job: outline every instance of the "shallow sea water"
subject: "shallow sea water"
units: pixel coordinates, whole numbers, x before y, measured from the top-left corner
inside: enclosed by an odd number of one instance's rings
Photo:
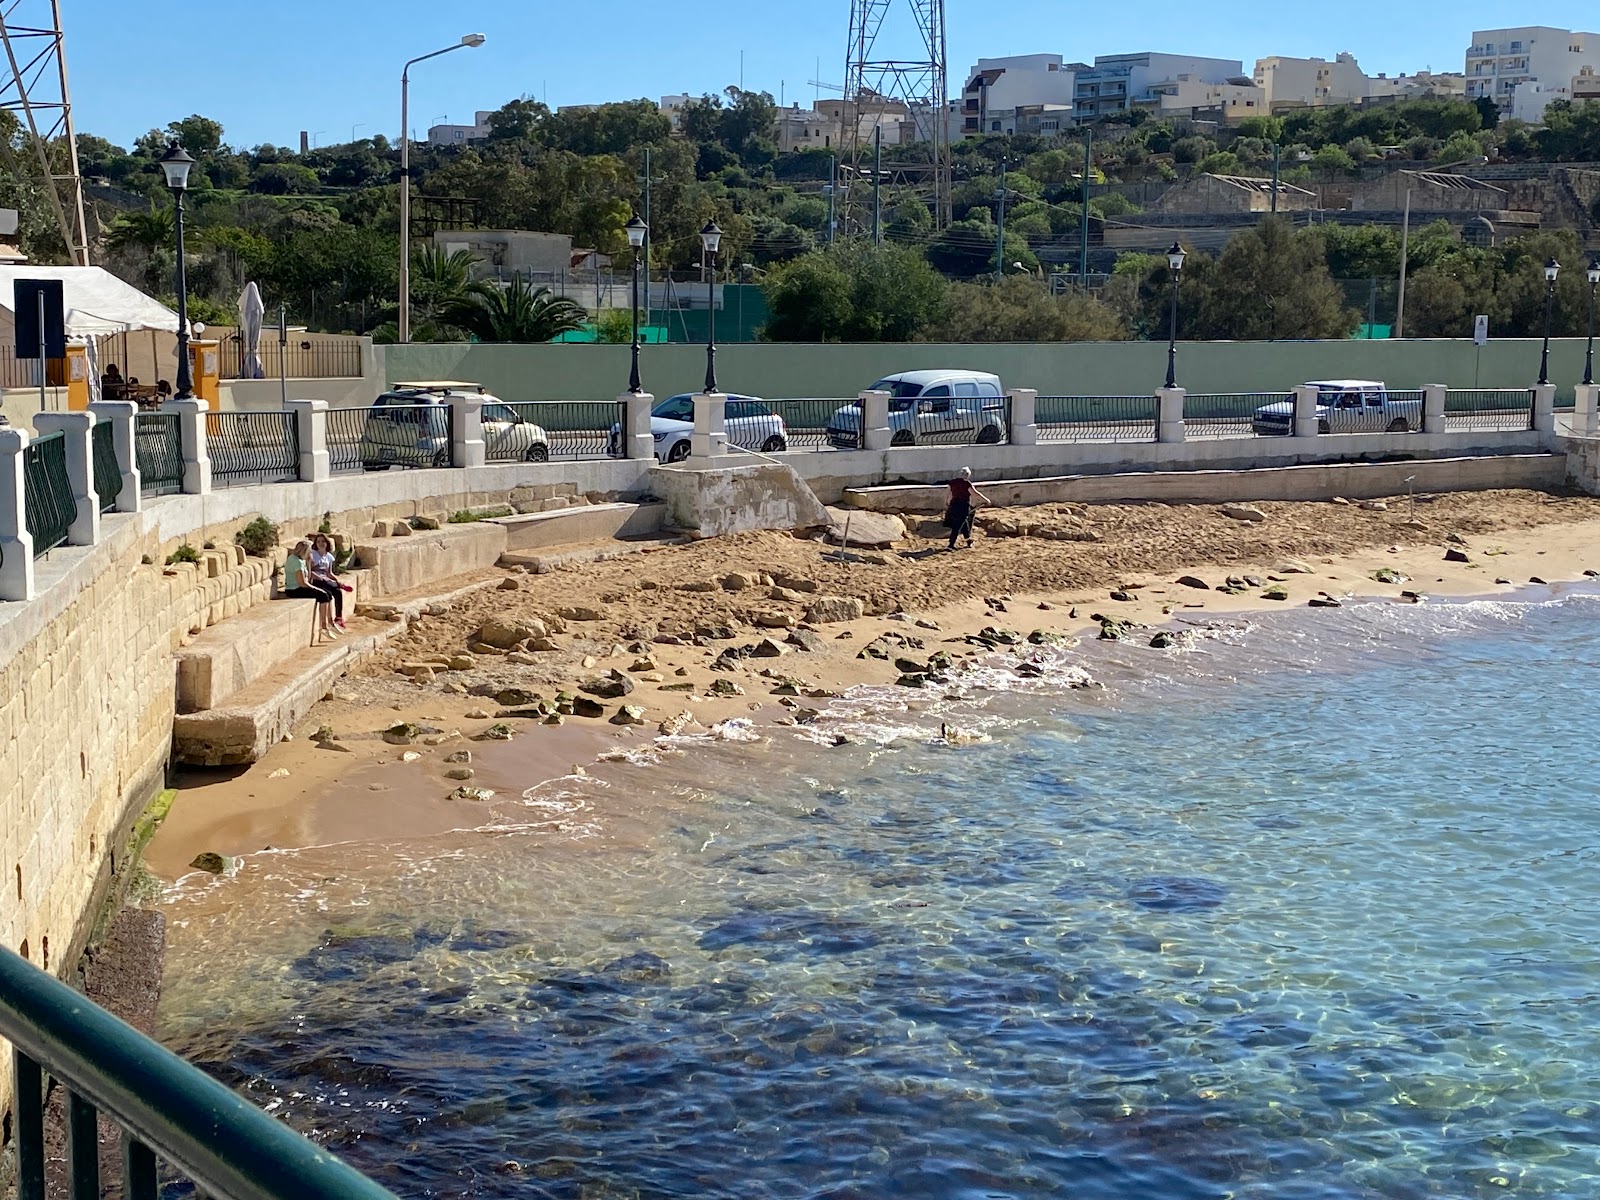
[[[970,674],[951,701],[892,688],[851,698],[816,727],[670,745],[514,796],[482,830],[402,846],[336,847],[250,857],[235,878],[180,880],[163,901],[172,921],[162,1018],[167,1042],[407,1197],[1030,1197],[1119,1198],[1592,1197],[1600,1188],[1599,742],[1587,729],[1600,678],[1592,631],[1600,601],[1573,595],[1556,601],[1303,610],[1196,630],[1180,653],[1106,644],[1039,653],[1047,676],[1022,681],[1002,663]],[[973,736],[954,746],[936,738],[943,721]],[[1104,686],[1065,688],[1084,669]],[[842,728],[859,744],[820,745]]]

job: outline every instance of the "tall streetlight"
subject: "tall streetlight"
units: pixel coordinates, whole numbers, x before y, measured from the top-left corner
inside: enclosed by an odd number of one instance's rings
[[[1185,255],[1180,245],[1175,241],[1167,254],[1170,272],[1170,318],[1169,345],[1165,386],[1169,389],[1176,388],[1176,342],[1178,327],[1178,286]]]
[[[1587,277],[1591,287],[1586,362],[1583,383],[1588,386],[1593,383],[1593,369],[1596,314],[1596,293],[1600,286],[1600,255],[1589,262]]]
[[[633,251],[631,308],[632,324],[631,366],[628,390],[631,394],[640,394],[642,390],[640,374],[639,311],[639,274],[640,252],[648,233],[648,225],[635,214],[625,226],[629,244]]]
[[[183,200],[190,172],[196,161],[174,140],[160,161],[168,187],[173,193],[175,205],[176,263],[176,282],[178,317],[177,344],[178,361],[175,399],[192,399],[192,376],[188,345],[189,333],[186,286]]]
[[[461,38],[459,43],[409,60],[404,64],[401,83],[401,179],[399,290],[399,305],[397,327],[397,340],[401,343],[409,343],[410,321],[410,265],[409,261],[410,241],[410,191],[408,103],[409,68],[417,63],[463,48],[475,48],[484,44],[486,37],[480,33],[469,33]]]
[[[723,232],[712,219],[700,231],[704,260],[709,263],[708,284],[708,327],[707,360],[704,392],[709,395],[718,391],[715,373],[715,284],[716,256]]]
[[[1547,286],[1543,344],[1538,384],[1542,386],[1548,384],[1548,367],[1549,347],[1556,282],[1561,264],[1552,256],[1544,266],[1544,275]]]

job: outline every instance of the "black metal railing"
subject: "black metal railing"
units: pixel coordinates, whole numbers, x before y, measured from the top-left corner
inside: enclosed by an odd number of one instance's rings
[[[78,517],[77,506],[67,468],[65,434],[58,431],[31,440],[24,451],[25,518],[28,531],[32,537],[35,557],[64,543],[71,527]]]
[[[1155,440],[1158,415],[1158,399],[1152,395],[1051,396],[1040,395],[1036,398],[1035,421],[1038,443],[1093,441],[1149,442]]]
[[[333,340],[292,338],[285,346],[278,343],[275,330],[265,331],[258,350],[261,372],[258,377],[250,370],[247,348],[243,338],[237,334],[229,336],[222,358],[222,370],[224,378],[235,379],[257,377],[271,379],[361,378],[361,342],[356,337]]]
[[[109,511],[115,506],[122,487],[122,472],[116,451],[113,425],[108,421],[99,421],[92,427],[92,454],[93,478],[101,512]]]
[[[772,452],[783,449],[858,449],[861,444],[861,411],[857,397],[841,398],[796,398],[769,400],[762,402],[729,400],[727,428],[729,441],[747,449]]]
[[[207,447],[213,483],[222,487],[292,481],[299,479],[299,445],[296,414],[284,411],[233,411],[206,413]]]
[[[1534,389],[1451,389],[1446,392],[1444,423],[1445,431],[1518,431],[1532,429]]]
[[[330,473],[336,474],[361,472],[377,464],[377,460],[371,457],[372,446],[368,443],[365,453],[363,448],[369,416],[373,410],[368,407],[354,408],[331,408],[326,411],[325,436]]]
[[[1287,405],[1288,420],[1282,423],[1284,436],[1292,435],[1294,398],[1291,392],[1268,393],[1221,393],[1217,394],[1189,393],[1184,396],[1185,438],[1252,437],[1254,415],[1258,409],[1268,406]],[[1284,415],[1276,410],[1266,418]]]
[[[141,493],[145,495],[163,495],[181,493],[184,479],[184,464],[178,415],[168,413],[139,413],[134,416],[135,456],[140,475]]]
[[[16,1193],[18,1200],[42,1200],[49,1193],[89,1199],[101,1195],[98,1119],[104,1115],[121,1128],[123,1148],[120,1194],[128,1200],[156,1200],[159,1160],[189,1180],[200,1194],[224,1200],[394,1200],[392,1194],[240,1096],[12,952],[0,948],[0,1033],[13,1044]],[[67,1149],[59,1180],[47,1166],[44,1116],[49,1079],[66,1091]]]
[[[523,461],[542,462],[555,458],[572,459],[613,457],[613,431],[625,422],[625,405],[617,401],[549,401],[541,402],[495,402],[482,406],[482,432],[487,462]]]

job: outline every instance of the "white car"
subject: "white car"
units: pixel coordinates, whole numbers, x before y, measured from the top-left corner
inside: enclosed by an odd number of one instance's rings
[[[1404,399],[1392,397],[1382,381],[1345,379],[1310,381],[1305,386],[1317,389],[1316,412],[1319,433],[1406,432],[1421,429],[1422,401],[1414,395]],[[1288,436],[1293,434],[1294,398],[1292,394],[1284,400],[1261,406],[1253,414],[1252,431],[1260,436]]]
[[[787,449],[788,441],[785,423],[767,404],[757,398],[728,393],[725,408],[725,427],[729,443],[750,450],[776,454]],[[651,431],[655,457],[661,462],[676,463],[689,458],[694,427],[693,394],[686,393],[671,397],[656,404],[651,413]],[[620,425],[613,425],[609,435],[612,455],[620,453]]]
[[[892,446],[968,444],[997,444],[1007,439],[1004,393],[999,377],[990,373],[955,370],[920,370],[891,375],[872,384],[869,390],[889,393],[889,424]],[[858,447],[861,412],[859,401],[841,407],[829,420],[827,432],[829,443],[838,448],[852,449]]]
[[[487,459],[503,461],[509,459],[542,462],[549,459],[549,438],[542,426],[523,420],[516,410],[472,384],[440,382],[399,384],[376,399],[366,415],[359,444],[360,461],[366,470],[383,470],[391,466],[442,467],[450,465],[450,431],[449,408],[451,400],[475,396],[482,400],[482,429]]]

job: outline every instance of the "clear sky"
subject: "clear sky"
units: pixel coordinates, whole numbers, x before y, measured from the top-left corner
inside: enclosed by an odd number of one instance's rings
[[[322,145],[399,130],[399,74],[405,60],[482,31],[488,44],[421,65],[412,73],[411,124],[421,134],[436,121],[470,122],[472,113],[526,94],[559,105],[713,90],[739,82],[742,51],[744,86],[808,105],[816,93],[809,80],[842,83],[849,0],[608,0],[604,3],[494,0],[442,5],[435,0],[307,0],[202,5],[174,0],[61,0],[77,127],[125,145],[150,128],[196,112],[222,121],[231,145],[296,144],[302,128]],[[1176,0],[1070,5],[1063,0],[946,0],[951,88],[979,56],[1050,52],[1089,62],[1097,55],[1152,50],[1241,59],[1247,73],[1257,57],[1272,54],[1328,57],[1348,49],[1369,73],[1461,69],[1471,31],[1518,21],[1581,29],[1600,28],[1600,13],[1590,0],[1542,0],[1514,18],[1504,0],[1343,0],[1339,3],[1236,0],[1218,5]],[[21,0],[13,21],[49,7],[46,0]]]

